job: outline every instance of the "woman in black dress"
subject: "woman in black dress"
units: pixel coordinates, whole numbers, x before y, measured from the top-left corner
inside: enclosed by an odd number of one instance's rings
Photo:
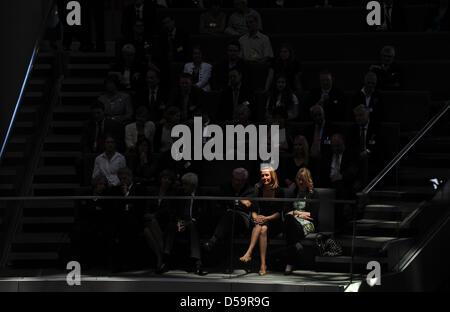
[[[292,191],[295,189],[296,185],[295,186],[296,175],[299,169],[306,167],[307,169],[309,166],[309,146],[307,141],[305,137],[301,135],[297,135],[294,139],[293,144],[293,157],[286,160],[285,164],[284,173],[284,182]]]
[[[249,262],[254,248],[259,239],[260,255],[261,262],[260,266],[259,275],[265,275],[267,269],[266,262],[267,240],[269,235],[274,236],[280,233],[282,228],[281,215],[283,206],[280,202],[264,201],[259,202],[255,202],[251,204],[251,214],[254,227],[252,230],[250,246],[244,255],[239,260],[243,262]],[[261,170],[261,180],[256,186],[255,190],[257,197],[274,198],[284,198],[284,193],[281,187],[279,187],[277,176],[275,170],[269,166],[264,166]]]
[[[288,275],[292,273],[294,264],[297,256],[302,252],[303,248],[301,241],[307,235],[315,231],[315,223],[317,219],[317,204],[299,200],[291,203],[284,212],[286,241],[289,249],[287,264],[285,270],[285,274]],[[297,172],[296,179],[296,187],[294,193],[295,198],[306,200],[316,198],[316,193],[315,193],[310,171],[306,168],[302,168]]]

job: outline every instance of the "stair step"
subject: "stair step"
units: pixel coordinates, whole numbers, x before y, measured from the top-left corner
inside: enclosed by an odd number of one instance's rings
[[[23,223],[26,224],[73,224],[74,222],[74,217],[66,216],[64,217],[24,217],[23,219]]]
[[[33,261],[34,260],[58,260],[59,256],[57,252],[11,252],[9,257],[10,261],[25,260]]]
[[[316,263],[324,263],[345,264],[350,264],[352,260],[352,256],[344,256],[328,257],[316,256],[315,259]],[[353,263],[362,264],[366,264],[372,261],[377,261],[380,263],[386,264],[388,263],[388,259],[383,257],[384,258],[377,258],[363,257],[355,256],[353,259]]]
[[[21,233],[15,237],[14,242],[16,244],[52,244],[69,243],[70,241],[66,233]]]
[[[53,176],[68,175],[76,175],[76,171],[74,167],[68,166],[45,166],[47,167],[42,167],[37,169],[35,175],[49,175]]]
[[[54,209],[73,209],[75,205],[73,200],[37,200],[33,201],[25,201],[24,208],[27,209],[40,209],[45,208],[45,209],[49,208]]]
[[[356,220],[357,228],[358,229],[366,229],[370,228],[383,229],[388,229],[392,230],[399,229],[400,227],[401,222],[399,221],[384,220],[370,219],[359,219],[361,220]],[[355,221],[351,221],[352,224]]]

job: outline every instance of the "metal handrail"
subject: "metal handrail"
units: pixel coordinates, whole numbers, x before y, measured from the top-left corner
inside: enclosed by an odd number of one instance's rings
[[[433,117],[415,136],[386,166],[362,191],[362,195],[367,195],[381,180],[393,167],[397,165],[399,161],[403,159],[403,158],[411,149],[440,119],[450,108],[450,103],[448,100],[445,105],[440,112]]]

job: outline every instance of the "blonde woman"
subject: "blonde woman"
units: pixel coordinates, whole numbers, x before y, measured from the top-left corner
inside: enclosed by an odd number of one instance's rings
[[[310,171],[306,168],[302,168],[298,170],[295,181],[296,187],[294,191],[294,197],[302,200],[292,202],[287,208],[285,212],[285,235],[289,251],[285,273],[286,275],[290,275],[293,270],[293,266],[298,255],[302,252],[303,248],[301,241],[307,235],[310,233],[315,232],[315,226],[317,211],[315,203],[310,203],[303,201],[305,200],[312,199],[316,197]]]
[[[281,213],[283,212],[283,203],[270,201],[261,201],[250,203],[252,220],[254,226],[252,230],[250,245],[246,253],[239,259],[243,262],[249,262],[254,248],[259,240],[260,258],[260,266],[259,275],[265,275],[267,269],[266,260],[267,244],[268,236],[274,236],[278,234],[282,231]],[[277,176],[275,171],[272,167],[263,165],[261,169],[261,180],[256,186],[256,191],[257,197],[272,198],[284,198],[284,193],[281,187],[279,187]]]

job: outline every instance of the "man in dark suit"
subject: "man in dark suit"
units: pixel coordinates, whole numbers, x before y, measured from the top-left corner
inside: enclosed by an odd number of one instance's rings
[[[403,81],[402,76],[403,71],[401,67],[395,61],[396,49],[392,46],[384,46],[382,49],[380,54],[381,58],[381,64],[375,64],[370,66],[369,70],[374,72],[377,76],[377,83],[380,90],[398,90],[402,88]]]
[[[254,95],[251,91],[245,84],[243,80],[243,76],[242,71],[236,67],[229,70],[228,78],[229,76],[228,86],[222,91],[221,96],[221,102],[219,110],[219,120],[222,121],[228,120],[232,120],[234,115],[235,110],[241,105],[245,105],[249,107],[252,112],[255,112],[255,104]]]
[[[374,122],[381,122],[383,117],[383,104],[382,97],[381,93],[377,90],[377,75],[373,72],[368,72],[365,76],[364,81],[364,85],[362,89],[356,92],[353,98],[353,107],[356,107],[360,105],[364,105],[369,109],[370,113],[370,120]]]
[[[183,122],[192,119],[194,114],[201,108],[203,99],[203,95],[204,91],[193,84],[192,76],[186,73],[182,73],[179,78],[179,83],[178,87],[176,91],[171,93],[169,100],[169,106],[175,106],[181,109],[181,121]]]
[[[312,89],[308,98],[308,107],[315,105],[321,105],[324,109],[326,120],[333,122],[334,121],[346,121],[346,108],[345,97],[343,92],[337,88],[333,86],[333,76],[328,70],[324,70],[319,73],[320,88]]]
[[[197,201],[193,199],[181,200],[176,200],[172,201],[170,210],[171,220],[167,228],[167,233],[165,243],[164,252],[166,256],[170,256],[174,253],[175,239],[180,236],[186,236],[189,241],[190,251],[190,258],[193,263],[193,271],[199,275],[206,275],[207,273],[202,267],[200,244],[198,229],[198,225],[203,211],[203,201]],[[178,196],[198,196],[198,176],[193,173],[186,173],[181,179],[183,187],[183,191],[178,194]]]
[[[103,103],[96,101],[91,106],[91,119],[85,124],[82,136],[81,145],[81,149],[83,153],[90,153],[99,154],[104,151],[104,144],[105,135],[109,134],[113,136],[118,145],[118,151],[124,151],[124,130],[122,125],[116,121],[105,117],[104,107]]]
[[[127,197],[136,196],[146,196],[146,190],[144,186],[134,181],[132,171],[126,167],[118,170],[118,176],[120,181],[119,185],[111,190],[111,195],[124,197],[125,199],[113,201],[111,209],[113,213],[115,240],[113,263],[113,270],[119,271],[128,267],[137,265],[136,259],[139,259],[139,249],[145,246],[144,241],[139,239],[144,229],[144,213],[147,209],[147,201],[140,199],[127,199]]]
[[[351,148],[358,156],[359,165],[360,169],[359,173],[357,190],[359,190],[366,186],[369,182],[376,174],[379,168],[380,151],[379,146],[379,125],[371,120],[368,116],[371,116],[369,109],[364,105],[362,104],[354,108],[354,113],[356,124],[350,129],[350,144]]]
[[[189,54],[191,50],[189,35],[182,29],[184,28],[176,27],[175,19],[171,16],[167,16],[162,19],[163,26],[163,30],[159,37],[159,52],[162,60],[164,58],[165,63],[178,62],[187,62],[189,58]]]
[[[143,21],[144,25],[145,32],[144,37],[149,38],[152,34],[156,33],[155,29],[156,25],[155,23],[156,19],[156,8],[155,4],[151,1],[139,0],[135,0],[133,4],[128,5],[123,11],[122,20],[122,35],[126,38],[133,38],[134,29],[137,20]]]
[[[146,74],[145,84],[138,90],[136,102],[138,106],[142,105],[147,107],[149,111],[150,119],[155,122],[160,121],[163,117],[164,113],[168,106],[168,92],[166,88],[161,85],[160,75],[158,71],[153,69],[149,69]]]
[[[215,65],[213,69],[213,85],[214,89],[218,90],[222,90],[226,88],[228,84],[229,78],[229,71],[233,68],[239,68],[241,71],[244,79],[246,79],[248,71],[246,62],[240,57],[241,50],[240,43],[236,40],[229,42],[227,47],[227,51],[226,58],[222,61]]]

